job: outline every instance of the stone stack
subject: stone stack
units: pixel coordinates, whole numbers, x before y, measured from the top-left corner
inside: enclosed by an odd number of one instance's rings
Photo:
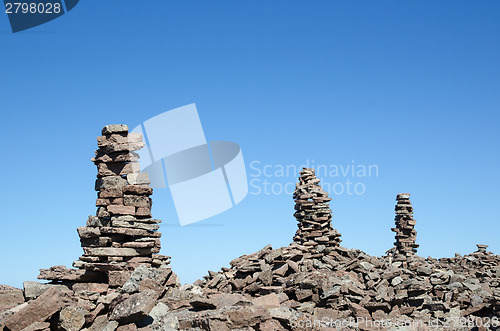
[[[408,256],[417,252],[418,244],[416,244],[416,231],[414,228],[416,222],[413,218],[413,208],[410,201],[410,193],[401,193],[396,196],[397,203],[395,210],[396,215],[395,222],[396,227],[390,229],[396,233],[395,251],[396,255],[404,256]]]
[[[79,281],[101,279],[110,279],[110,286],[119,286],[130,272],[139,265],[144,264],[155,267],[169,264],[169,257],[159,255],[161,233],[157,232],[161,221],[151,218],[151,209],[152,201],[150,197],[153,191],[149,185],[150,181],[147,173],[139,173],[139,155],[134,152],[145,146],[142,135],[137,133],[128,133],[127,125],[108,125],[103,128],[101,136],[97,138],[98,148],[92,161],[96,164],[98,171],[95,188],[98,193],[96,204],[97,208],[96,216],[89,216],[86,226],[77,229],[84,252],[83,256],[73,263],[74,267],[81,270],[66,269],[59,266],[49,269],[41,270],[40,279],[59,280],[75,280]]]
[[[332,200],[319,184],[320,180],[316,177],[314,169],[304,167],[300,174],[293,197],[295,201],[295,216],[298,222],[298,229],[294,238],[294,242],[306,246],[313,246],[336,247],[340,246],[340,233],[333,229],[331,222],[332,220],[331,210],[328,202]]]

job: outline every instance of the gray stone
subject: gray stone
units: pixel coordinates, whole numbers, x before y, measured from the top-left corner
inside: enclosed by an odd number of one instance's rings
[[[22,331],[45,331],[50,329],[50,323],[48,322],[37,322],[23,329]]]
[[[118,328],[119,324],[117,321],[110,321],[106,315],[102,315],[97,317],[91,326],[88,330],[89,331],[114,331]]]
[[[3,289],[0,289],[0,311],[12,308],[21,304],[25,302],[24,298],[23,291],[19,289],[11,287],[8,287],[4,286]]]
[[[176,316],[170,313],[170,310],[166,304],[160,302],[153,308],[147,317],[138,323],[139,327],[144,327],[148,326],[153,330],[178,330],[180,325]]]
[[[108,125],[104,127],[103,126],[102,133],[103,135],[117,133],[128,133],[128,126],[123,124],[115,124],[111,125]]]
[[[131,323],[142,319],[146,317],[152,310],[156,303],[157,296],[154,291],[147,291],[143,292],[137,293],[131,295],[127,298],[117,304],[111,312],[109,316],[110,320],[114,320],[119,322],[121,324]]]
[[[105,247],[101,247],[93,248],[83,247],[84,251],[86,255],[93,256],[109,256],[130,257],[146,255],[151,253],[151,249],[131,248],[123,248]]]
[[[109,176],[107,177],[103,177],[96,180],[95,190],[98,191],[110,189],[120,189],[127,184],[127,180],[126,180],[120,176]]]
[[[129,221],[124,221],[114,220],[116,221],[112,221],[112,226],[117,227],[129,228],[133,228],[147,230],[154,231],[159,229],[159,225],[155,224],[151,224],[140,222],[135,221],[127,222]]]
[[[69,291],[70,289],[68,286],[60,284],[43,284],[38,282],[32,281],[27,281],[23,283],[24,291],[24,295],[27,301],[28,300],[32,300],[37,298],[49,289],[52,288],[58,288],[63,291]]]
[[[127,175],[127,178],[128,184],[133,185],[139,185],[146,184],[150,184],[150,181],[148,173],[144,172],[140,173],[132,173]]]
[[[148,278],[154,280],[160,284],[164,284],[168,277],[171,273],[171,269],[161,268],[150,268],[144,265],[139,265],[132,273],[129,279],[126,281],[121,290],[126,293],[134,293],[138,291],[140,284],[144,279]]]
[[[85,315],[90,313],[84,309],[80,307],[74,306],[68,306],[61,310],[59,314],[59,318],[58,325],[59,329],[67,331],[78,331],[82,328],[85,323]]]

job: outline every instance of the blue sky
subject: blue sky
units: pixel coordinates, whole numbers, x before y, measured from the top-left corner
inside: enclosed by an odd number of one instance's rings
[[[401,192],[412,192],[420,256],[444,257],[473,252],[480,242],[496,253],[500,251],[498,206],[499,192],[500,46],[499,1],[491,1],[270,1],[119,1],[85,0],[64,16],[36,28],[15,34],[11,33],[6,14],[0,15],[0,81],[3,154],[2,170],[0,252],[0,284],[19,286],[26,280],[35,280],[39,269],[61,264],[68,266],[82,254],[76,230],[95,210],[95,166],[90,162],[101,127],[111,123],[127,123],[131,128],[162,112],[196,102],[207,140],[226,140],[240,143],[250,179],[267,180],[277,188],[296,181],[297,174],[281,177],[255,176],[264,166],[299,165],[309,162],[326,166],[377,165],[377,175],[322,178],[332,186],[349,180],[364,188],[363,194],[332,194],[333,225],[342,233],[343,245],[379,256],[392,247],[395,195]],[[172,256],[172,266],[184,282],[191,282],[243,254],[255,252],[270,242],[275,248],[289,244],[296,229],[291,195],[251,194],[236,207],[195,225],[180,227],[168,189],[154,191],[153,216],[162,219],[162,254]]]

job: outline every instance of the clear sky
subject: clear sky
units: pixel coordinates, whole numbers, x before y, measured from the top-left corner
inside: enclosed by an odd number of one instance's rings
[[[82,253],[76,230],[95,210],[95,167],[90,161],[102,126],[121,122],[133,127],[162,112],[191,103],[197,105],[207,139],[234,141],[241,146],[251,184],[249,196],[233,209],[194,225],[180,227],[168,189],[154,191],[153,216],[162,219],[162,254],[172,256],[172,265],[183,283],[194,281],[211,271],[227,265],[232,258],[256,251],[269,243],[274,247],[287,246],[296,230],[292,196],[278,191],[295,183],[298,173],[279,173],[280,165],[292,169],[308,162],[331,170],[319,176],[332,193],[333,225],[342,233],[343,245],[380,256],[393,245],[395,194],[411,192],[420,256],[446,257],[473,252],[476,244],[488,244],[491,251],[500,253],[499,187],[500,97],[500,1],[478,1],[336,1],[332,0],[216,1],[137,1],[83,0],[70,13],[37,28],[12,34],[6,14],[0,14],[0,86],[1,136],[3,149],[0,230],[0,284],[19,286],[26,280],[35,280],[39,269],[57,265],[70,266]],[[357,170],[371,166],[372,173]],[[354,165],[357,171],[342,173]]]

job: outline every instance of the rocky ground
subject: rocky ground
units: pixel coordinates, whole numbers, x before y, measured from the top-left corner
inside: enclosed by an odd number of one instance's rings
[[[334,330],[338,327],[355,330],[396,329],[470,330],[477,326],[481,329],[498,330],[500,311],[500,257],[489,252],[476,252],[469,255],[437,260],[415,256],[405,261],[396,261],[390,256],[374,257],[359,251],[339,247],[329,251],[294,244],[277,249],[267,246],[257,253],[243,256],[231,262],[231,268],[211,273],[194,284],[180,286],[177,276],[167,267],[161,268],[138,266],[121,287],[114,289],[105,283],[82,283],[69,281],[46,284],[25,281],[23,290],[5,286],[0,286],[0,330],[169,330]]]
[[[36,331],[61,330],[65,331],[204,330],[259,330],[263,331],[288,330],[500,330],[500,256],[487,251],[487,246],[478,244],[478,251],[468,255],[442,259],[422,258],[417,255],[415,221],[408,193],[397,194],[395,246],[382,257],[373,257],[359,250],[342,247],[339,233],[333,227],[328,194],[320,186],[313,169],[302,169],[294,195],[298,229],[291,245],[275,249],[268,245],[258,252],[237,258],[230,263],[231,267],[212,272],[193,284],[181,285],[177,276],[171,269],[168,256],[159,255],[161,233],[157,232],[160,221],[151,218],[152,190],[146,173],[138,173],[138,154],[133,152],[143,147],[142,136],[129,134],[126,125],[111,125],[103,128],[94,160],[98,168],[96,215],[90,216],[86,226],[77,229],[84,252],[71,270],[59,265],[42,271],[38,278],[51,281],[47,283],[27,281],[21,289],[0,285],[0,331]]]

